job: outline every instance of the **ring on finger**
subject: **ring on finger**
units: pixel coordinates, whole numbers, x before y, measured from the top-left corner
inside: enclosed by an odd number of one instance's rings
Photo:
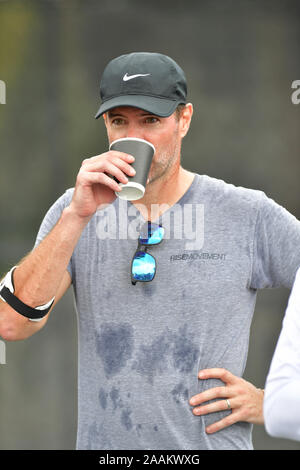
[[[225,399],[225,400],[227,404],[228,409],[231,409],[231,405],[229,399]]]

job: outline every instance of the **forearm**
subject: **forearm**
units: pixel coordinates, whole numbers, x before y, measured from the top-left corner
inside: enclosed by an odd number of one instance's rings
[[[63,212],[57,223],[49,234],[45,238],[24,260],[17,268],[14,272],[14,277],[15,295],[25,303],[32,307],[36,307],[49,301],[56,294],[73,252],[83,230],[87,223],[87,219],[76,217],[68,206]]]
[[[34,308],[38,306],[46,303],[55,296],[54,306],[70,285],[70,277],[67,272],[67,266],[73,251],[83,230],[87,223],[87,220],[81,219],[74,215],[70,209],[66,208],[63,212],[59,220],[52,230],[36,248],[19,263],[13,274],[14,278],[15,295],[26,304]],[[14,341],[27,338],[41,329],[47,321],[49,313],[39,322],[33,322],[24,316],[19,314],[15,310],[2,300],[0,300],[0,336],[9,341]]]

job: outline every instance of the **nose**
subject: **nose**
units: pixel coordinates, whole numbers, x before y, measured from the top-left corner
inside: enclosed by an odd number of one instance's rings
[[[143,139],[145,139],[145,136],[143,130],[137,124],[133,123],[129,124],[128,124],[127,128],[126,137],[133,137]]]

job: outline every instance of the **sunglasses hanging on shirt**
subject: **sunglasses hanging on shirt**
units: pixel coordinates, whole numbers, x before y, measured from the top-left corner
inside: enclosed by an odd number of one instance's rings
[[[138,240],[138,246],[131,263],[131,281],[134,286],[138,282],[148,282],[153,280],[155,276],[157,263],[155,257],[151,254],[147,252],[148,248],[154,245],[158,245],[162,242],[164,235],[164,229],[161,224],[152,223],[148,220],[142,227]]]

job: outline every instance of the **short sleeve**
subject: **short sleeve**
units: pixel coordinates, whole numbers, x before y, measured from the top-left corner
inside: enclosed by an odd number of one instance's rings
[[[291,289],[294,281],[297,270],[300,265],[300,223],[298,219],[263,193],[261,193],[261,198],[258,210],[253,242],[253,260],[250,287],[254,289],[284,287]]]
[[[53,228],[56,224],[61,216],[64,209],[70,204],[72,197],[73,189],[68,189],[50,208],[46,214],[41,224],[35,241],[34,248],[42,241]],[[67,270],[73,280],[72,258],[71,258],[68,264]]]

